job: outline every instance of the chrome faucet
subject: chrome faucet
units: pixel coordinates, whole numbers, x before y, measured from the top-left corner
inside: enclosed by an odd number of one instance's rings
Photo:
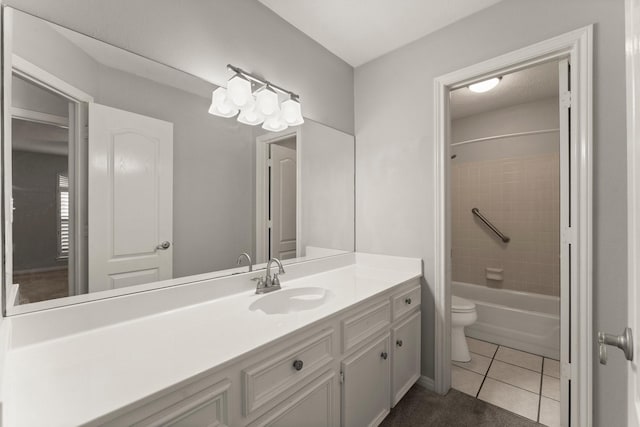
[[[246,258],[247,262],[248,262],[249,272],[252,272],[253,270],[253,265],[251,256],[248,253],[244,252],[237,257],[237,265],[241,265],[242,259],[245,258]]]
[[[265,278],[261,277],[251,279],[257,281],[256,294],[262,294],[271,292],[277,290],[281,289],[280,283],[278,275],[286,273],[280,260],[276,258],[273,258],[268,261],[266,269],[266,274]],[[278,266],[278,272],[271,276],[271,265],[274,261]]]

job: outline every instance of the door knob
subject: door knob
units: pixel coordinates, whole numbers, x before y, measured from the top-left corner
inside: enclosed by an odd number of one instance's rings
[[[168,249],[171,245],[172,244],[168,241],[164,241],[156,246],[156,250],[164,250]]]
[[[620,349],[624,352],[625,357],[628,361],[632,361],[634,356],[632,330],[627,327],[621,335],[612,335],[601,332],[598,332],[599,354],[600,364],[607,365],[607,345],[614,346]]]

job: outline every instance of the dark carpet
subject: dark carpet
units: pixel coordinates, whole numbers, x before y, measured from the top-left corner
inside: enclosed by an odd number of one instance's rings
[[[455,390],[451,389],[447,395],[441,396],[415,384],[384,420],[380,427],[405,427],[420,426],[447,427],[451,426],[470,427],[482,426],[501,427],[523,427],[542,426],[540,424]]]

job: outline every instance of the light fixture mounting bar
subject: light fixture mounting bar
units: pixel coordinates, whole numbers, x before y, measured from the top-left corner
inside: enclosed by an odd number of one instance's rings
[[[247,78],[248,79],[263,85],[265,85],[282,93],[289,95],[293,99],[299,101],[299,95],[283,88],[259,77],[231,64],[227,64],[227,69],[228,69]]]

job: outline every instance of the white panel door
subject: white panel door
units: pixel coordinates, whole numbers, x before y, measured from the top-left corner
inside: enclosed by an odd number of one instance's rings
[[[296,257],[296,185],[296,177],[297,173],[295,145],[271,143],[270,147],[271,173],[270,197],[271,217],[271,257],[287,259]]]
[[[173,124],[168,122],[97,104],[91,103],[89,107],[89,237],[89,292],[93,292],[129,286],[172,278],[172,212]],[[162,242],[167,242],[170,246],[162,248]]]
[[[629,230],[628,253],[628,260],[629,270],[627,287],[628,293],[628,323],[633,332],[637,335],[640,330],[640,313],[638,308],[640,303],[640,155],[640,0],[627,0],[626,4],[627,86],[628,178],[628,224]],[[640,365],[638,361],[638,354],[639,348],[636,344],[633,349],[635,354],[633,359],[628,365],[628,394],[627,399],[628,415],[627,426],[640,426]]]

